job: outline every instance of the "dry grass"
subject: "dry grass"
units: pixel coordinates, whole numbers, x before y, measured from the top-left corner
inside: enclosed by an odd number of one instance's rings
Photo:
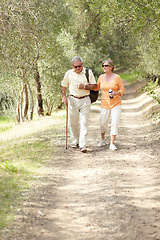
[[[61,135],[64,131],[63,127],[65,123],[65,112],[63,110],[53,114],[54,115],[50,117],[46,117],[32,121],[33,122],[26,122],[19,125],[11,124],[13,123],[3,122],[3,131],[0,132],[0,148],[1,150],[0,167],[0,229],[1,229],[14,219],[14,210],[22,197],[25,196],[25,192],[34,184],[36,184],[40,177],[44,176],[46,173],[43,169],[47,164],[52,155],[56,148],[56,140],[59,127],[63,132],[58,134]],[[9,123],[11,127],[7,127]],[[2,121],[1,124],[2,127]]]

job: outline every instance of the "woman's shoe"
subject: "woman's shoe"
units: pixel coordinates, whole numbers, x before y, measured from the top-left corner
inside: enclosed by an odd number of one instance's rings
[[[104,146],[105,144],[105,140],[100,139],[100,140],[97,146],[100,147]]]
[[[110,145],[109,149],[112,150],[117,150],[117,148],[114,144],[110,144]]]

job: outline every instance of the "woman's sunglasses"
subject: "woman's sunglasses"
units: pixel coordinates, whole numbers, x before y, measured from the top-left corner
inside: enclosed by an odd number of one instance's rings
[[[111,65],[102,65],[102,67],[109,67]]]

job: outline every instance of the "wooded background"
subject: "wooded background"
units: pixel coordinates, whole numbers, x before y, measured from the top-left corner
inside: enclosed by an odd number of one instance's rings
[[[0,49],[1,53],[0,76],[0,115],[4,114],[7,109],[17,109],[16,114],[18,123],[27,119],[33,119],[33,115],[35,111],[41,116],[45,114],[50,115],[52,111],[61,105],[60,85],[63,77],[66,71],[71,68],[71,60],[73,56],[80,55],[84,61],[84,65],[92,69],[96,77],[102,73],[101,62],[105,59],[109,57],[113,60],[117,69],[125,69],[129,71],[136,71],[139,75],[139,80],[146,78],[155,80],[159,78],[159,26],[160,5],[157,0],[131,0],[127,1],[123,0],[62,0],[2,0],[0,3]]]

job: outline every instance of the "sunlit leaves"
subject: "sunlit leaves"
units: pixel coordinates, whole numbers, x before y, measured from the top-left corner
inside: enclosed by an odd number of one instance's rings
[[[0,46],[2,54],[0,70],[5,77],[6,75],[5,83],[7,83],[9,89],[17,88],[15,89],[20,91],[21,81],[34,81],[35,60],[45,61],[45,65],[50,64],[58,69],[57,64],[59,64],[58,58],[62,60],[63,52],[62,50],[59,57],[56,44],[56,38],[61,32],[63,28],[68,28],[67,23],[71,12],[68,10],[64,1],[62,0],[58,1],[42,0],[35,1],[30,0],[20,1],[15,0],[11,1],[7,0],[0,4],[1,13],[0,18],[0,32],[1,30]],[[57,70],[53,73],[56,77],[49,78],[49,81],[53,81],[55,86],[57,86],[57,78],[60,74]],[[42,73],[41,79],[45,79],[45,72],[41,71]],[[51,89],[50,82],[47,82],[48,86],[44,89]],[[10,80],[7,78],[10,74]],[[45,90],[44,94],[48,94]],[[13,84],[13,77],[15,81]]]

